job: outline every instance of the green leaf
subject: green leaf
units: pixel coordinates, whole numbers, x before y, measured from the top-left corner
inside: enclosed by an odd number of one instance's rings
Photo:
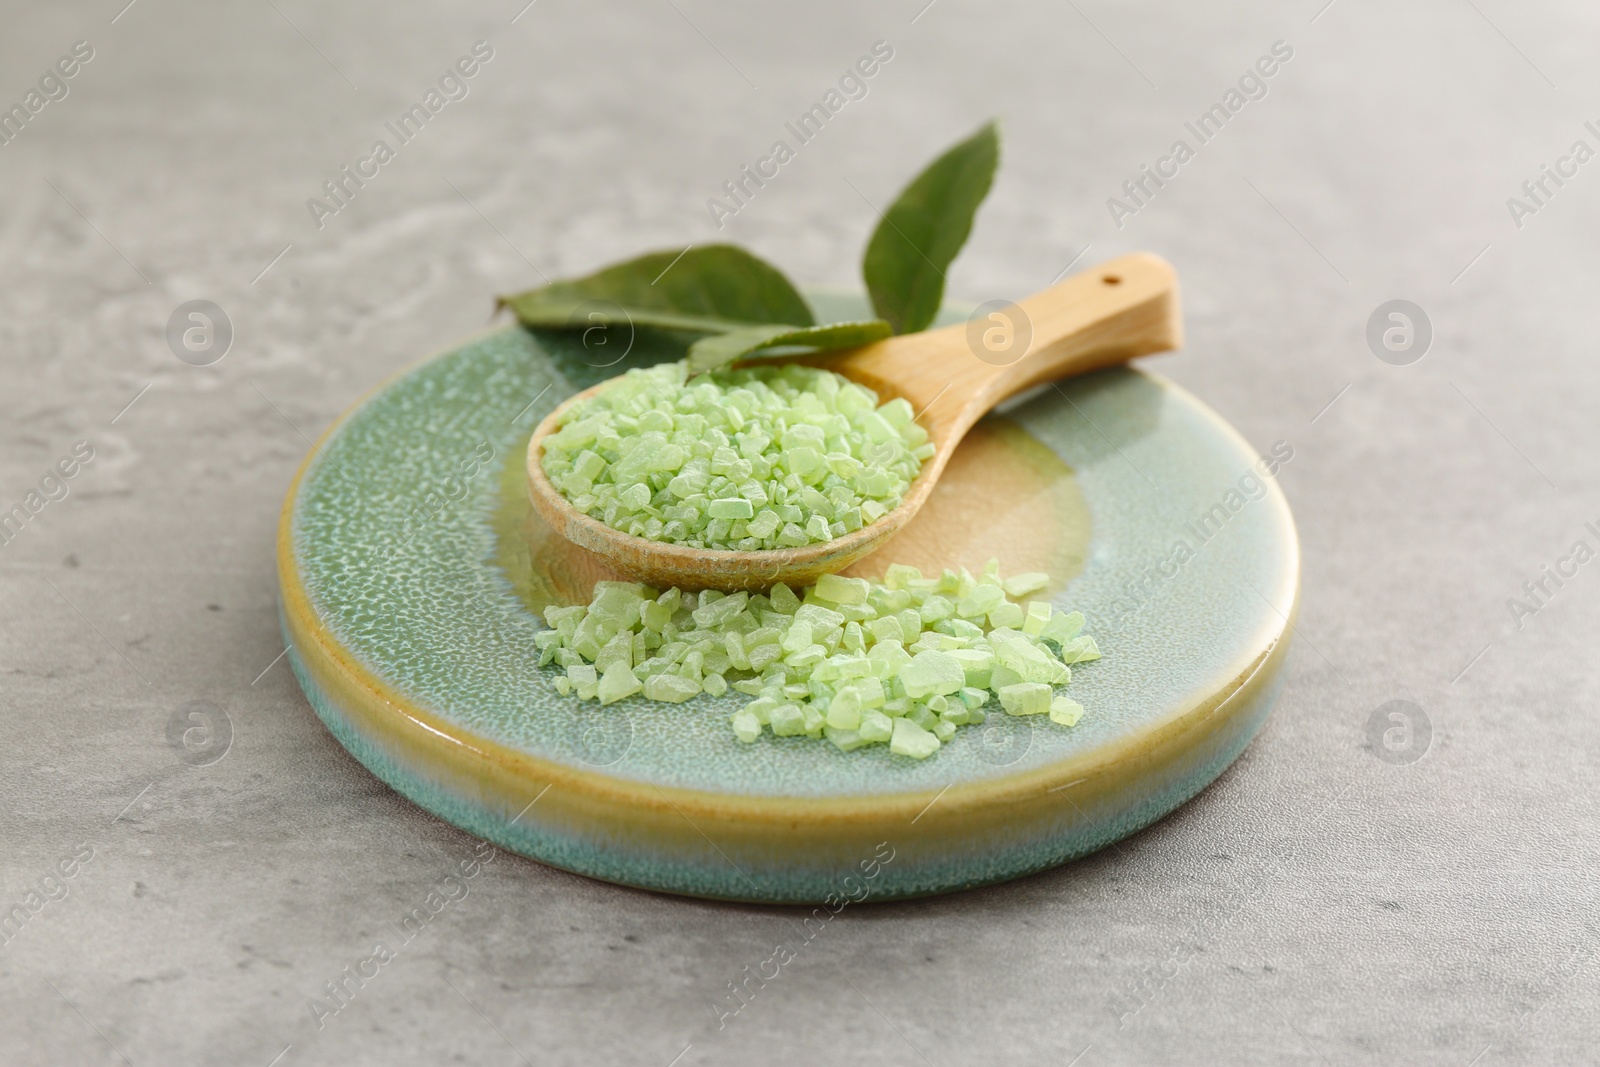
[[[990,122],[970,138],[957,144],[933,162],[906,187],[884,215],[868,243],[863,260],[863,274],[876,314],[892,323],[896,334],[922,331],[934,320],[943,302],[946,269],[967,240],[976,211],[988,193],[999,162],[999,137],[997,123]]]
[[[635,325],[709,333],[724,333],[758,323],[810,327],[815,322],[812,312],[797,290],[779,270],[752,254],[732,245],[714,245],[649,253],[580,278],[559,281],[540,288],[501,298],[498,306],[510,308],[525,326],[548,328],[586,328],[625,320]]]
[[[762,325],[702,338],[690,346],[688,354],[688,373],[694,375],[717,369],[761,350],[779,347],[801,346],[820,352],[851,348],[881,340],[892,334],[892,326],[882,319],[799,328],[782,325]]]

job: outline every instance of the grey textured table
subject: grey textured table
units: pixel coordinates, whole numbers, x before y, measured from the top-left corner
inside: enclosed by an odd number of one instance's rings
[[[0,508],[22,503],[79,440],[94,453],[0,550],[1,905],[22,907],[0,946],[0,1062],[26,1063],[924,1063],[1510,1063],[1592,1060],[1599,947],[1594,646],[1600,637],[1600,576],[1574,542],[1600,549],[1593,314],[1600,166],[1572,156],[1600,89],[1591,53],[1600,13],[1580,3],[1328,3],[978,5],[967,0],[720,6],[701,0],[360,5],[258,0],[230,4],[5,5],[0,106],[17,105],[79,40],[92,49],[0,150]],[[476,845],[385,788],[332,742],[281,663],[272,549],[281,494],[310,439],[377,379],[485,323],[490,295],[649,248],[726,238],[748,244],[810,283],[849,285],[874,212],[919,161],[996,113],[1006,120],[1006,163],[951,287],[971,299],[1023,296],[1077,263],[1147,247],[1171,258],[1185,282],[1187,349],[1147,362],[1201,394],[1261,448],[1283,439],[1295,450],[1282,475],[1304,539],[1304,601],[1288,683],[1270,726],[1230,772],[1173,817],[1095,858],[1008,885],[929,901],[849,908],[735,1016],[727,988],[793,935],[794,911],[693,902],[612,887],[502,855],[334,1014],[310,1006]],[[705,204],[880,39],[894,57],[719,233]],[[306,207],[481,39],[494,54],[336,213]],[[226,358],[206,367],[179,362],[164,336],[173,309],[194,298],[221,305],[236,334]],[[1426,356],[1402,366],[1376,358],[1364,335],[1375,308],[1396,298],[1421,306],[1433,333]],[[169,722],[194,699],[222,708],[233,733],[225,759],[191,766],[168,741]],[[1293,52],[1205,144],[1187,130],[1280,40]],[[1116,213],[1106,203],[1146,164],[1177,173]],[[1179,138],[1194,158],[1161,164]]]

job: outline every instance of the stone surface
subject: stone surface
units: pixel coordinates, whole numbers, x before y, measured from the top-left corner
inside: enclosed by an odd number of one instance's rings
[[[1583,5],[1117,5],[829,4],[453,5],[175,4],[7,6],[0,43],[0,104],[12,105],[79,39],[95,54],[0,152],[0,505],[18,503],[81,440],[95,458],[0,551],[1,903],[10,908],[66,861],[74,872],[0,949],[0,1060],[22,1063],[547,1063],[1080,1062],[1563,1062],[1591,1054],[1597,1001],[1595,641],[1600,619],[1591,565],[1533,601],[1522,589],[1598,524],[1591,315],[1598,206],[1590,166],[1544,191],[1517,224],[1506,201],[1579,140],[1600,78],[1585,52],[1600,15]],[[1079,263],[1142,247],[1168,255],[1184,277],[1189,342],[1182,353],[1146,361],[1204,396],[1261,449],[1283,439],[1296,450],[1281,476],[1302,528],[1306,578],[1296,659],[1274,722],[1218,784],[1161,825],[1075,866],[978,893],[842,912],[735,1015],[727,990],[799,935],[800,912],[688,902],[598,884],[506,856],[487,866],[331,1017],[307,1005],[475,851],[475,841],[402,802],[339,750],[308,709],[278,657],[272,545],[281,493],[310,439],[375,381],[486,323],[490,295],[648,248],[728,238],[749,244],[808,283],[849,285],[875,211],[920,160],[996,113],[1006,119],[1006,166],[950,286],[972,300],[1025,295]],[[880,39],[895,56],[719,233],[705,204]],[[480,39],[494,57],[319,230],[305,203],[357,160]],[[226,358],[206,367],[178,361],[164,336],[175,307],[198,298],[225,308],[236,334]],[[1376,359],[1364,336],[1375,308],[1413,300],[1432,321],[1432,349],[1407,367]],[[1280,39],[1294,54],[1208,144],[1186,130]],[[1198,151],[1119,228],[1105,201],[1181,137]],[[224,759],[184,763],[168,726],[221,722],[232,726]],[[200,732],[191,760],[223,750]]]

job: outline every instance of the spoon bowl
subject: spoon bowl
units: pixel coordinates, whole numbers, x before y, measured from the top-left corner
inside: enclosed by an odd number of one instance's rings
[[[1175,272],[1165,260],[1145,252],[1117,258],[1073,276],[1017,304],[985,304],[969,323],[889,338],[840,355],[801,360],[836,372],[878,393],[881,400],[903,397],[911,403],[935,448],[897,507],[867,526],[838,538],[795,548],[749,551],[702,549],[653,541],[616,530],[575,508],[550,482],[541,464],[543,438],[556,430],[566,410],[609,386],[605,381],[570,398],[543,419],[530,438],[526,462],[531,503],[551,529],[577,546],[602,556],[615,568],[651,586],[692,589],[763,590],[780,581],[795,587],[813,584],[822,574],[835,572],[882,546],[920,510],[963,436],[982,416],[1006,398],[1044,382],[1080,374],[1181,345],[1182,330]]]

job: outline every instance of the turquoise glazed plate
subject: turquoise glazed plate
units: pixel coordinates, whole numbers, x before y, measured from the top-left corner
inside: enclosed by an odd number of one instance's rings
[[[1075,728],[992,712],[923,762],[891,755],[883,745],[848,753],[803,737],[737,742],[726,720],[744,699],[735,694],[670,706],[632,698],[604,708],[559,696],[533,645],[544,606],[585,601],[604,565],[551,535],[527,505],[522,458],[532,427],[571,393],[670,351],[657,338],[533,333],[514,326],[475,337],[391,379],[341,417],[306,459],[287,496],[277,544],[283,621],[292,667],[312,707],[339,742],[383,781],[438,817],[502,847],[593,878],[673,893],[762,902],[809,903],[933,894],[1015,878],[1091,853],[1156,821],[1212,783],[1258,732],[1278,691],[1298,595],[1298,546],[1291,515],[1273,475],[1293,454],[1284,444],[1260,456],[1216,414],[1167,380],[1133,369],[1105,371],[1022,396],[973,430],[914,523],[850,573],[877,574],[890,562],[974,568],[997,556],[1005,574],[1042,569],[1058,579],[1048,594],[1059,610],[1082,610],[1105,658],[1076,668],[1069,693],[1088,710]],[[818,301],[831,318],[851,314],[844,301]]]

